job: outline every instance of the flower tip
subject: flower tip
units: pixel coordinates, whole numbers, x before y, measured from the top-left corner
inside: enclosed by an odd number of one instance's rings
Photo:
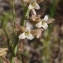
[[[28,7],[29,10],[33,9],[33,6],[30,4]]]
[[[35,0],[38,2],[36,3],[40,3],[44,1],[45,0]]]
[[[35,9],[39,10],[40,8],[40,7],[36,2],[35,4]]]
[[[45,15],[44,19],[42,20],[47,21],[48,19],[48,15]]]
[[[25,39],[26,38],[25,33],[21,33],[23,34],[20,34],[18,38],[21,39]]]

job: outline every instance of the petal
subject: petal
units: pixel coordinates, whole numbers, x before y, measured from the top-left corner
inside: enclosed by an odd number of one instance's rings
[[[21,26],[16,22],[15,24],[16,30],[21,32],[22,34],[25,30],[25,27]]]
[[[25,39],[26,38],[25,33],[23,33],[19,35],[19,39]]]
[[[30,10],[34,8],[31,4],[27,7],[30,9]]]
[[[26,32],[30,32],[30,27],[26,27],[25,33]]]
[[[36,24],[37,29],[38,28],[41,28],[42,27],[42,23],[40,22]]]
[[[31,30],[33,27],[33,26],[28,20],[26,23],[26,27],[29,26]]]
[[[34,8],[38,10],[40,9],[40,7],[36,2]]]
[[[36,30],[31,30],[31,33],[38,38],[40,37],[43,31],[43,29],[34,29]]]
[[[45,24],[41,26],[45,29],[47,29],[48,26],[47,23],[43,23]]]
[[[36,12],[35,9],[32,9],[32,12],[34,16],[36,16]]]
[[[27,40],[28,39],[32,40],[34,37],[31,33],[27,36]]]
[[[48,15],[45,15],[44,19],[42,20],[47,21],[48,21]]]
[[[43,2],[45,0],[36,0],[37,3]]]
[[[55,19],[51,18],[50,17],[46,23],[49,24],[55,21]]]
[[[10,63],[8,59],[4,58],[6,57],[4,56],[1,57],[2,62],[0,63]]]
[[[14,57],[14,63],[20,63],[22,62],[18,59],[16,58],[18,57]]]
[[[36,0],[30,0],[30,3],[32,3],[36,2]]]

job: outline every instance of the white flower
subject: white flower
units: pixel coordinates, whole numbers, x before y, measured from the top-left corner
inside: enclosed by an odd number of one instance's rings
[[[48,21],[48,17],[49,16],[45,15],[44,19],[40,19],[41,21],[35,25],[37,26],[35,27],[39,28],[44,27],[42,28],[47,29],[48,25],[46,22]]]
[[[26,27],[25,33],[24,31],[23,33],[19,35],[19,39],[25,39],[26,38],[31,40],[35,37],[30,33],[30,27]]]
[[[36,10],[40,9],[40,7],[36,2],[36,0],[30,0],[30,4],[28,8],[31,10],[32,9],[38,9]]]

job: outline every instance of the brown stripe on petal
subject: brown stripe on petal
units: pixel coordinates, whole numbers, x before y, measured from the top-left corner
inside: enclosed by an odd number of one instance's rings
[[[35,20],[36,21],[31,20],[29,21],[33,24],[36,24],[40,22],[41,21]]]
[[[7,53],[8,48],[0,48],[0,56],[6,55]]]
[[[24,50],[24,39],[21,39],[19,42],[18,47],[20,52],[23,52]]]
[[[44,29],[37,29],[35,30],[31,30],[31,33],[38,38],[40,37],[43,30]]]
[[[30,0],[21,0],[21,1],[26,3],[30,3]],[[37,3],[43,2],[45,0],[36,0]]]
[[[8,50],[8,48],[0,48],[0,50]]]
[[[50,19],[45,23],[49,24],[55,21],[56,20],[52,18],[48,18]]]
[[[0,56],[4,56],[8,53],[6,52],[2,52],[1,54],[0,52]]]
[[[36,16],[36,12],[35,9],[31,9],[31,14],[35,16]]]
[[[14,60],[15,63],[21,63],[21,61],[15,57]]]
[[[25,29],[22,25],[21,27],[18,23],[15,23],[15,26],[18,31],[22,33],[26,30]]]
[[[43,2],[45,0],[36,0],[37,3]]]
[[[26,2],[26,3],[30,1],[28,0],[21,0],[22,2]]]
[[[5,63],[10,63],[9,60],[4,57],[2,57],[2,62]]]
[[[29,19],[32,24],[36,24],[40,22],[40,19],[41,15],[36,16],[32,15],[33,16],[29,18]]]

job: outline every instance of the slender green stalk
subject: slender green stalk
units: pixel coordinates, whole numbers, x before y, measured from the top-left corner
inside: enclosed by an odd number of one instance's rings
[[[2,28],[7,38],[7,43],[9,51],[10,49],[10,39],[6,30],[6,26],[4,21],[3,23],[1,16],[0,18],[2,26]],[[5,19],[5,21],[6,21],[6,20]],[[6,24],[7,24],[7,23],[6,22]]]
[[[0,58],[0,63],[3,63],[1,57]]]
[[[29,11],[28,6],[27,6],[24,8],[24,12],[22,13],[24,13],[20,23],[21,26],[25,26],[26,20],[29,15],[30,9]],[[22,60],[22,56],[21,58],[20,52],[19,52],[21,63],[23,63]]]
[[[50,16],[53,17],[54,17],[54,16],[56,12],[56,8],[60,0],[50,0],[52,1],[51,4],[49,12],[50,10]]]
[[[12,54],[11,58],[10,63],[14,63],[14,56]]]
[[[22,63],[23,63],[22,60],[21,54],[19,50],[19,56],[21,61],[19,62]]]
[[[3,29],[5,33],[7,38],[7,43],[10,50],[10,41],[9,37],[5,28],[3,26]]]
[[[20,23],[21,26],[24,26],[26,22],[26,19],[29,15],[30,10],[29,10],[27,5],[24,9],[23,16]]]
[[[16,53],[14,53],[15,49],[14,47],[16,47],[14,43],[12,42],[14,44],[11,45],[12,49],[12,55],[11,53],[10,63],[14,63],[14,56],[15,58]],[[13,10],[13,17],[14,15],[13,20],[13,27],[14,25],[13,29],[15,27],[14,23],[15,25],[15,11],[14,0],[12,0],[12,4]],[[14,39],[16,40],[18,39]],[[18,41],[16,41],[16,42],[17,42]],[[12,45],[13,45],[13,46],[12,47]]]
[[[11,58],[11,61],[9,62],[14,63],[14,59],[13,61],[15,54],[16,56],[18,45],[18,41],[19,41],[18,37],[18,33],[16,37],[15,36],[15,41],[13,46],[13,50],[12,54],[13,54]],[[20,25],[24,26],[25,24],[26,19],[29,14],[29,10],[27,6],[26,6],[24,10],[24,12]],[[15,14],[15,10],[13,5],[13,11]],[[22,63],[22,58],[20,56],[21,63]],[[14,17],[14,23],[15,21],[15,15]],[[20,54],[20,53],[19,52],[19,54]]]

